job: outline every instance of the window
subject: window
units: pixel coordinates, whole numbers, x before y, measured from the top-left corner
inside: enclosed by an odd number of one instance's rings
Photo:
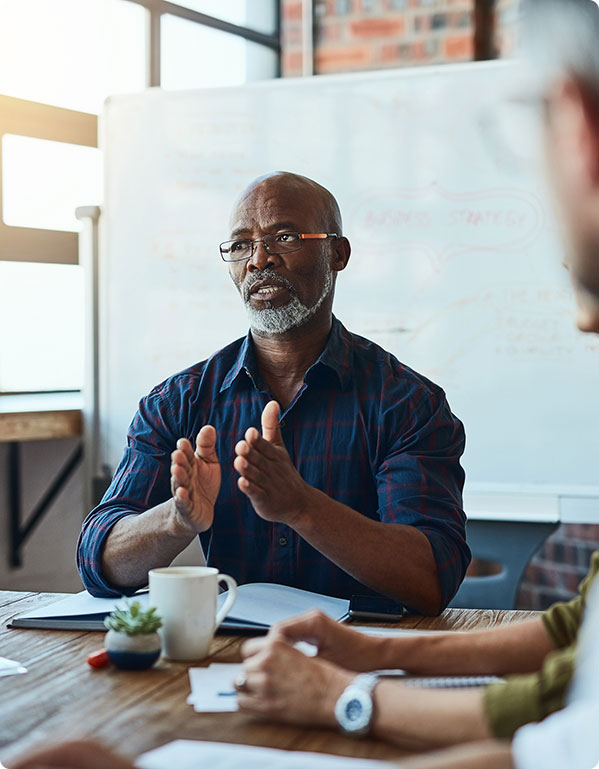
[[[0,4],[0,94],[99,115],[104,99],[110,94],[140,90],[145,86],[146,72],[145,60],[147,11],[141,6],[121,0],[3,0]]]
[[[95,148],[10,134],[2,136],[2,217],[5,225],[52,230],[73,231],[80,229],[80,223],[75,216],[75,208],[83,203],[99,205],[102,199],[102,187],[100,151]]]
[[[179,0],[178,4],[204,14],[221,19],[239,26],[256,30],[271,35],[276,33],[277,21],[277,3],[270,0],[226,0],[226,3],[221,0]]]
[[[162,19],[162,43],[161,84],[166,89],[174,89],[240,85],[251,80],[268,79],[276,74],[278,59],[276,52],[258,44],[216,29],[212,29],[171,15],[165,15]]]
[[[97,204],[102,200],[101,159],[97,144],[97,118],[108,95],[138,91],[151,84],[173,89],[228,85],[276,76],[279,71],[279,6],[277,0],[188,0],[168,4],[168,14],[159,0],[4,0],[0,4],[0,393],[78,389],[82,386],[84,309],[82,271],[77,265],[77,234],[80,224],[73,215],[76,206]]]
[[[83,278],[80,266],[11,262],[0,261],[0,392],[25,392],[81,389],[83,377]]]

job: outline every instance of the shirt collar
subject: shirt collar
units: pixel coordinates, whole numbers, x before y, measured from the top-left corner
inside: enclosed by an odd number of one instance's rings
[[[258,371],[256,358],[250,331],[246,336],[242,343],[234,363],[225,376],[221,385],[220,392],[228,389],[241,373],[245,373],[252,378],[255,384]]]
[[[318,359],[310,368],[307,373],[316,370],[321,366],[326,366],[336,374],[343,390],[352,379],[353,353],[352,340],[350,334],[334,315],[331,330],[325,347]],[[220,390],[222,392],[230,387],[240,374],[244,373],[250,377],[255,385],[260,381],[256,356],[251,334],[248,330],[233,365],[224,377]]]
[[[325,347],[318,359],[309,370],[310,371],[321,365],[326,366],[336,374],[340,384],[343,390],[348,385],[352,378],[353,362],[353,348],[352,339],[350,334],[335,316],[333,316],[331,331]]]

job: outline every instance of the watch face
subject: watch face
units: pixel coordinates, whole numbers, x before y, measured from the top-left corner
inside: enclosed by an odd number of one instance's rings
[[[353,687],[348,687],[340,697],[335,708],[335,715],[340,726],[345,732],[357,735],[365,734],[368,729],[373,709],[371,697],[369,693],[355,686]]]
[[[364,709],[361,701],[356,698],[352,698],[346,705],[345,711],[345,715],[348,721],[353,724],[357,721],[363,720],[363,715]]]

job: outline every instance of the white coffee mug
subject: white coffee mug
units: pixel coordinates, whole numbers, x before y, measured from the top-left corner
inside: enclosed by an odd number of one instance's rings
[[[237,593],[237,583],[231,576],[219,573],[215,567],[176,566],[149,570],[150,605],[155,606],[162,621],[162,626],[159,632],[162,642],[162,651],[164,656],[172,660],[197,660],[206,657],[215,632],[234,604]],[[228,594],[220,610],[216,610],[217,606],[218,584],[222,581],[228,585]]]

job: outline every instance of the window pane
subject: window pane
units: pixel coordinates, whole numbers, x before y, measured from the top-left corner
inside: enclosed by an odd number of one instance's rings
[[[220,0],[176,0],[176,4],[229,22],[237,25],[246,27],[269,34],[274,33],[276,20],[275,15],[275,3],[280,0],[228,0],[224,2]]]
[[[79,231],[81,223],[75,218],[74,209],[81,205],[99,205],[102,199],[102,184],[100,151],[94,148],[7,134],[2,137],[2,219],[8,225],[56,230]]]
[[[109,94],[136,91],[145,87],[146,10],[141,6],[122,0],[6,0],[0,1],[0,93],[15,97],[97,114],[101,111],[103,101]]]
[[[82,267],[77,266],[0,262],[0,391],[10,392],[70,389],[81,389],[83,380],[83,346],[84,342],[83,287]]]
[[[260,45],[248,42],[241,38],[166,14],[162,19],[162,49],[161,82],[164,89],[188,89],[204,87],[239,85],[250,80],[257,80],[275,77],[277,58],[275,52]]]

